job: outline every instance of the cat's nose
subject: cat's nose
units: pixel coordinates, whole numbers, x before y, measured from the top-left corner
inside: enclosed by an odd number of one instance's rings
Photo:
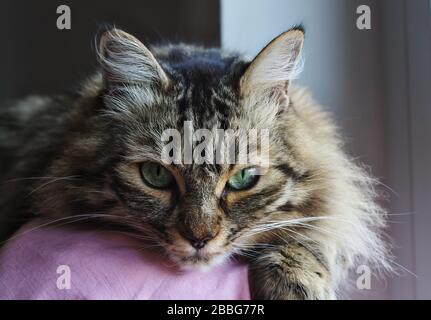
[[[207,244],[208,240],[207,239],[204,239],[200,240],[190,240],[192,246],[196,249],[201,249]]]
[[[198,237],[188,234],[187,235],[183,235],[190,243],[195,249],[202,249],[210,240],[214,238],[215,237],[211,234],[206,235],[208,236],[202,237]]]

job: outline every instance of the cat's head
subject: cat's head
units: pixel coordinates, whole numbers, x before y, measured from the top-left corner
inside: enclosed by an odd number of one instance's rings
[[[250,231],[265,219],[272,219],[287,207],[287,193],[290,201],[296,199],[291,187],[306,174],[304,167],[293,168],[284,134],[284,113],[289,112],[289,85],[301,66],[300,56],[304,35],[302,28],[295,28],[274,39],[250,62],[237,54],[185,45],[171,45],[149,49],[133,36],[119,30],[113,30],[101,35],[99,54],[103,70],[104,97],[103,103],[110,120],[115,145],[120,149],[122,161],[116,163],[110,177],[114,192],[130,215],[155,229],[160,242],[174,261],[183,266],[207,266],[231,254],[257,236]],[[232,129],[234,139],[253,128],[261,139],[260,132],[267,130],[271,144],[264,146],[260,139],[256,140],[256,149],[260,154],[267,153],[269,161],[263,169],[260,161],[240,163],[217,162],[214,156],[198,163],[196,156],[187,164],[187,126],[193,130],[207,129],[213,134],[215,129]],[[163,137],[170,130],[177,132],[181,140],[175,164],[161,160],[163,149],[170,140]],[[191,155],[204,155],[209,151],[195,150],[201,140],[195,136],[192,144]],[[240,148],[236,142],[236,156]]]
[[[104,96],[103,102],[110,119],[115,143],[121,151],[122,161],[116,163],[110,177],[114,192],[130,215],[155,229],[158,239],[170,256],[182,266],[207,266],[231,254],[258,236],[255,227],[264,220],[273,219],[288,207],[292,201],[296,201],[293,187],[307,172],[300,166],[293,168],[284,134],[286,120],[283,114],[289,112],[289,84],[298,73],[304,34],[302,29],[296,28],[280,35],[271,42],[250,62],[238,55],[219,50],[180,45],[149,49],[133,36],[118,30],[107,31],[101,38],[99,52],[103,69]],[[251,129],[269,132],[270,145],[265,146],[257,139],[257,151],[269,154],[269,162],[263,169],[261,163],[249,161],[242,163],[217,163],[214,157],[197,164],[196,156],[187,164],[186,129],[187,124],[192,130],[207,129],[213,134],[215,129],[232,129],[235,137]],[[170,140],[162,136],[171,129],[180,134],[179,159],[170,164],[162,160],[163,149]],[[195,138],[191,145],[195,150],[199,142]],[[240,149],[236,143],[236,156]],[[192,155],[199,151],[192,150]]]

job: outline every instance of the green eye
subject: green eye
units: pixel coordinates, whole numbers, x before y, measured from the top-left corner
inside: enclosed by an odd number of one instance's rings
[[[158,189],[163,189],[169,187],[172,183],[174,179],[173,175],[163,166],[156,163],[149,162],[141,164],[140,169],[142,177],[145,183],[151,187]]]
[[[254,186],[257,182],[259,178],[259,176],[257,173],[257,169],[255,168],[247,168],[240,171],[234,175],[229,179],[227,184],[231,189],[238,190],[243,190],[248,189]]]

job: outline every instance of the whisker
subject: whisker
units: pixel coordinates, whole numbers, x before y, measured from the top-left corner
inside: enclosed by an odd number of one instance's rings
[[[83,214],[64,217],[53,220],[39,225],[31,228],[19,233],[17,233],[0,243],[1,244],[3,244],[18,237],[22,236],[31,232],[33,232],[45,227],[50,226],[62,221],[66,221],[65,223],[62,223],[56,226],[61,226],[77,222],[94,218],[101,218],[105,217],[114,218],[123,218],[125,217],[116,216],[108,214],[96,213],[92,213],[94,214]],[[68,221],[69,219],[70,220],[73,219],[73,221]]]
[[[58,177],[49,176],[45,177],[31,177],[17,178],[4,181],[4,183],[18,182],[22,181],[33,180],[44,180],[53,179],[64,178],[68,178],[66,177]],[[80,177],[78,176],[72,176],[75,177]]]
[[[46,187],[47,186],[51,184],[59,181],[68,180],[72,180],[77,178],[80,176],[70,176],[66,177],[61,177],[55,178],[47,182],[40,185],[28,193],[25,197],[26,198],[30,196],[39,190]]]

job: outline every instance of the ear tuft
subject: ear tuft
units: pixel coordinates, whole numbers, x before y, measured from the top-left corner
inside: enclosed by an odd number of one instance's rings
[[[164,87],[168,85],[169,81],[166,74],[151,52],[135,37],[119,29],[113,29],[103,33],[99,41],[98,58],[103,68],[105,81],[109,84],[127,83],[150,84],[156,84]]]
[[[303,24],[301,23],[299,24],[294,25],[291,29],[290,27],[289,31],[291,31],[296,30],[302,32],[304,36],[305,34],[305,28]]]

